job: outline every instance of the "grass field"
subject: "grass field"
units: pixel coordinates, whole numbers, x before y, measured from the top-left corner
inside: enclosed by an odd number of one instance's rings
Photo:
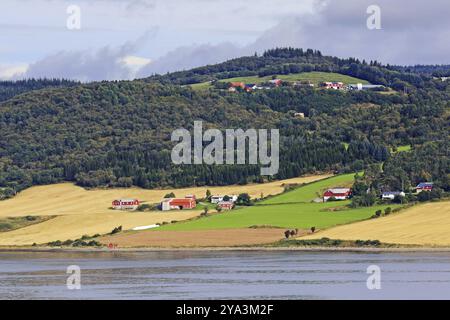
[[[411,151],[411,146],[409,145],[401,145],[403,146],[398,146],[396,152],[396,153],[401,152],[407,152]]]
[[[385,209],[388,205],[384,205],[367,208],[350,209],[344,206],[350,203],[349,201],[318,203],[311,202],[316,198],[320,197],[323,190],[331,187],[344,186],[350,186],[353,181],[354,174],[347,174],[333,177],[308,184],[277,196],[263,201],[254,206],[244,208],[191,221],[163,226],[161,230],[185,231],[194,230],[245,228],[253,226],[267,226],[283,228],[290,228],[307,229],[314,227],[320,229],[360,220],[366,219],[373,215],[377,209]],[[390,205],[393,208],[397,206]]]
[[[310,202],[316,198],[321,198],[324,191],[329,188],[334,187],[350,187],[353,183],[355,174],[346,174],[344,175],[340,175],[309,184],[304,186],[282,194],[276,197],[270,198],[260,203],[263,204],[278,204],[291,203],[306,202]]]
[[[317,86],[319,83],[327,81],[343,82],[345,84],[354,84],[359,83],[368,84],[368,81],[349,76],[336,73],[332,73],[322,72],[312,71],[314,72],[307,72],[294,74],[284,75],[280,75],[276,77],[288,82],[301,81],[310,81]],[[234,82],[255,83],[257,84],[271,80],[272,76],[259,77],[257,76],[251,76],[247,77],[238,77],[218,80],[221,82]],[[203,82],[205,83],[192,84],[191,87],[195,89],[206,89],[211,86],[211,82]]]
[[[268,226],[284,228],[290,228],[307,229],[314,227],[321,229],[360,220],[366,219],[373,215],[377,209],[384,209],[388,205],[363,208],[342,210],[338,211],[326,210],[335,207],[344,205],[350,203],[347,201],[342,202],[314,203],[268,205],[254,206],[191,221],[173,224],[162,227],[161,230],[177,230],[181,231],[219,229],[247,228],[253,226]]]
[[[352,240],[379,240],[384,243],[409,244],[436,246],[450,246],[450,201],[443,202],[429,203],[418,205],[400,212],[384,217],[355,223],[326,230],[300,239],[312,239],[326,237],[333,239]]]

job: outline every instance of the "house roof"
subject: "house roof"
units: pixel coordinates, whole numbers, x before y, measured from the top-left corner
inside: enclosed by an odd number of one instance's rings
[[[387,192],[383,192],[382,195],[399,195],[403,193],[402,191],[385,191]]]
[[[422,182],[418,184],[416,188],[428,188],[433,187],[433,183],[431,182]]]
[[[338,193],[347,193],[351,191],[351,189],[349,188],[330,188],[332,189],[328,189],[327,191],[335,194]]]

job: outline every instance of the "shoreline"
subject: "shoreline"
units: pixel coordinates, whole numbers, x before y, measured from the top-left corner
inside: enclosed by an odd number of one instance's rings
[[[261,246],[259,247],[170,247],[166,248],[162,247],[140,247],[118,248],[113,249],[105,248],[72,248],[50,247],[42,247],[38,248],[32,247],[0,247],[0,253],[12,253],[16,252],[29,253],[41,252],[72,253],[94,253],[137,252],[190,252],[230,252],[234,251],[239,252],[243,251],[247,252],[251,251],[268,252],[280,252],[284,251],[289,252],[295,251],[302,252],[355,252],[370,253],[419,252],[450,252],[450,247],[388,247],[384,248],[370,247],[298,247],[267,247]]]

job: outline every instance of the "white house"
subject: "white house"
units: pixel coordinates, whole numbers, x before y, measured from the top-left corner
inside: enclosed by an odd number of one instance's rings
[[[405,193],[404,192],[396,191],[390,191],[386,192],[383,192],[381,196],[382,199],[385,200],[394,200],[396,196],[403,197],[405,197]]]
[[[215,196],[211,196],[211,203],[218,204],[220,202],[225,201],[223,200],[225,196],[219,195],[213,195]],[[229,199],[230,197],[229,201],[233,202],[233,203],[237,201],[238,196],[236,195],[228,195]]]
[[[138,199],[117,199],[112,202],[112,205],[113,209],[118,210],[136,210],[138,207],[140,203]]]

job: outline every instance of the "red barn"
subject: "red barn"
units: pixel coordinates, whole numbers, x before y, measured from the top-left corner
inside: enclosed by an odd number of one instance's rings
[[[164,211],[172,210],[173,209],[180,209],[178,210],[187,209],[192,209],[196,207],[196,202],[195,198],[172,198],[170,199],[166,199],[162,201],[161,205],[161,209]]]
[[[349,198],[351,194],[351,189],[349,188],[331,188],[333,189],[329,189],[324,193],[323,198],[324,202],[330,199],[330,198],[334,198],[337,200],[344,200]]]

